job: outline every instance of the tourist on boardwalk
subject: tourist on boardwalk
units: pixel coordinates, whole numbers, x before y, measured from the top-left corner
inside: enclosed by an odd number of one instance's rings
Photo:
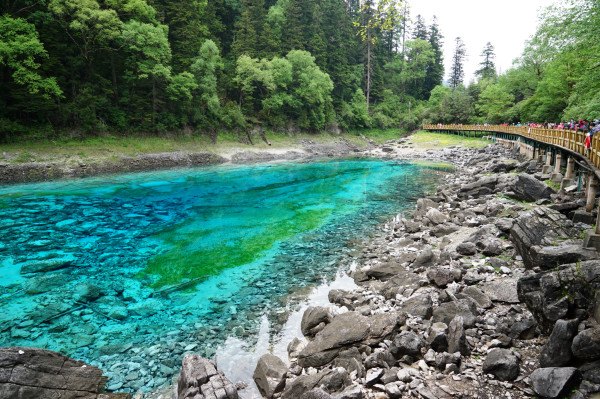
[[[586,156],[590,157],[589,156],[589,154],[591,146],[591,134],[588,132],[586,135],[584,144],[586,152]]]

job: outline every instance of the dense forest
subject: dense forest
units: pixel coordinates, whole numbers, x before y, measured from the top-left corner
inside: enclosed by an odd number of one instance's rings
[[[459,63],[465,52],[457,42],[449,86],[437,86],[432,93],[422,116],[426,121],[448,123],[515,123],[520,122],[553,123],[563,121],[583,119],[600,119],[600,2],[596,0],[565,0],[546,10],[541,17],[541,24],[533,38],[528,42],[522,55],[507,72],[497,77],[494,65],[493,45],[486,46],[481,55],[481,68],[477,72],[477,79],[465,87],[462,81],[460,66],[455,67],[457,58]]]
[[[467,52],[460,37],[448,43],[456,47],[445,85],[442,47],[444,39],[434,17],[429,26],[421,16],[410,16],[410,6],[400,0],[7,0],[0,3],[0,141],[34,132],[43,137],[62,131],[90,134],[102,132],[155,132],[178,131],[198,132],[215,137],[220,129],[243,132],[257,127],[289,131],[334,131],[372,127],[414,129],[424,122],[478,122],[553,121],[563,118],[600,117],[600,4],[595,0],[568,0],[544,14],[541,26],[513,68],[499,77],[496,72],[493,45],[488,43],[481,54],[481,66],[474,81],[465,87],[463,65]]]
[[[14,136],[32,129],[53,131],[57,129],[87,132],[114,131],[170,131],[184,129],[213,134],[219,129],[243,130],[259,126],[267,128],[311,131],[367,127],[373,125],[387,127],[405,124],[414,127],[419,122],[410,107],[428,99],[430,91],[443,81],[442,37],[435,22],[428,27],[421,17],[408,27],[408,8],[397,0],[31,0],[6,0],[0,7],[0,123],[5,136]]]

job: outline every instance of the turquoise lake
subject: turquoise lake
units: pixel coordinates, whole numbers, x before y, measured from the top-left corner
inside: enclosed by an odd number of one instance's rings
[[[440,173],[406,162],[351,159],[304,163],[288,163],[184,169],[0,187],[0,346],[32,346],[54,350],[101,367],[109,378],[109,389],[125,391],[150,390],[168,383],[177,372],[183,353],[190,351],[208,356],[230,335],[251,341],[264,314],[280,326],[289,308],[290,298],[334,277],[340,266],[340,259],[351,252],[354,244],[371,234],[378,225],[401,212],[413,208],[416,199],[435,188]]]

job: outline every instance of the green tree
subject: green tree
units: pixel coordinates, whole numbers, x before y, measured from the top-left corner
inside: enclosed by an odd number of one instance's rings
[[[427,67],[426,75],[424,83],[424,91],[426,100],[433,89],[433,88],[443,83],[444,71],[443,44],[443,37],[439,29],[435,15],[429,30],[428,40],[432,49],[434,57],[432,62]]]
[[[453,54],[452,65],[450,75],[449,83],[452,88],[456,88],[463,84],[464,76],[464,62],[466,55],[466,49],[464,43],[460,37],[455,38],[455,50]]]
[[[489,41],[485,46],[481,54],[483,58],[482,62],[480,64],[480,68],[474,74],[480,78],[478,79],[496,79],[497,75],[494,59],[495,61],[495,54],[493,45]]]
[[[514,105],[514,96],[504,87],[501,84],[495,83],[489,85],[481,92],[476,108],[481,114],[484,122],[495,123],[501,123],[506,121],[509,109]]]

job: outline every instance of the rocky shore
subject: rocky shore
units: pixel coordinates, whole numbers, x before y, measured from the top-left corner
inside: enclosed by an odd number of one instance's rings
[[[396,220],[388,225],[381,236],[365,246],[353,276],[360,288],[351,292],[336,290],[329,292],[330,307],[310,307],[304,314],[301,326],[305,339],[290,341],[287,360],[266,353],[259,361],[253,377],[264,397],[290,399],[427,398],[589,398],[600,391],[600,329],[598,322],[597,292],[600,287],[600,262],[597,251],[582,248],[583,234],[592,226],[571,222],[572,214],[584,205],[582,194],[556,193],[542,181],[541,166],[534,162],[515,159],[515,154],[495,144],[483,150],[450,150],[442,157],[454,162],[458,169],[435,194],[418,200],[415,212],[410,219]]]
[[[412,152],[404,139],[368,150],[364,155],[393,158],[427,158],[455,163],[456,169],[432,195],[419,199],[411,217],[390,220],[372,240],[365,242],[359,255],[351,255],[358,266],[352,276],[359,288],[352,291],[330,290],[328,307],[309,307],[302,319],[301,328],[304,338],[290,341],[286,360],[267,353],[257,363],[253,378],[264,398],[300,399],[475,398],[589,398],[600,391],[600,311],[597,294],[600,290],[600,256],[596,251],[583,248],[583,238],[590,225],[572,222],[574,214],[585,205],[584,193],[556,192],[543,182],[542,164],[518,158],[516,153],[496,144],[480,150],[453,148],[421,153]],[[176,384],[170,389],[152,394],[152,398],[236,399],[241,385],[227,380],[212,361],[189,354],[183,358],[182,371]],[[0,358],[0,393],[12,386],[8,363]],[[247,162],[252,156],[239,157]]]

